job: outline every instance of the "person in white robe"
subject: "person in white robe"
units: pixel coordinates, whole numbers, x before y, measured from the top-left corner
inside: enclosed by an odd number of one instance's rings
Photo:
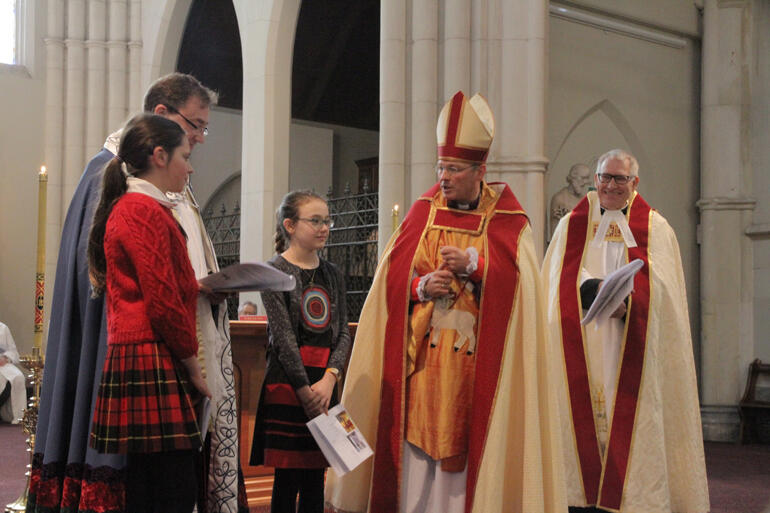
[[[206,487],[207,512],[238,511],[238,500],[239,446],[235,386],[227,307],[224,297],[208,293],[203,289],[198,298],[196,325],[199,347],[198,357],[212,395],[210,406],[205,413],[208,417],[201,420],[202,436],[209,436]],[[219,270],[213,245],[206,231],[199,207],[189,184],[182,194],[172,194],[175,201],[173,212],[187,235],[188,255],[198,280]]]
[[[636,190],[639,182],[637,159],[623,150],[613,150],[600,157],[594,179],[597,190],[591,192],[558,224],[543,264],[542,277],[547,296],[550,341],[562,353],[561,418],[567,492],[571,512],[610,511],[624,513],[704,513],[709,511],[709,504],[698,395],[683,272],[677,239],[666,219],[648,205]],[[634,278],[634,290],[609,316],[580,325],[608,274],[637,258],[644,263]]]
[[[17,425],[21,420],[23,412],[27,404],[27,398],[25,384],[25,377],[19,366],[19,354],[10,330],[5,324],[0,323],[0,420]]]

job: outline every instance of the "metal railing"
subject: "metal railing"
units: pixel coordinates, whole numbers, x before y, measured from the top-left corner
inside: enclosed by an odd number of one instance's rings
[[[203,212],[203,219],[206,230],[213,244],[219,267],[222,268],[240,261],[240,207],[237,202],[232,212],[228,213],[224,203],[216,216],[211,208]],[[237,319],[238,301],[238,296],[229,296],[227,302],[229,319]]]
[[[322,256],[339,267],[346,279],[348,317],[350,322],[358,321],[360,313],[372,282],[377,265],[378,193],[369,191],[365,183],[362,194],[352,194],[348,183],[342,196],[335,198],[329,190],[327,202],[334,225],[326,245],[322,252]]]

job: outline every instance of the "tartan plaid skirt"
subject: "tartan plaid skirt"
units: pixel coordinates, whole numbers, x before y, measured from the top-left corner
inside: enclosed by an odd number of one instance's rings
[[[201,445],[201,438],[194,408],[187,388],[188,384],[186,372],[163,342],[147,342],[135,344],[109,344],[101,383],[96,401],[89,445],[100,453],[145,453],[176,450],[198,449]]]

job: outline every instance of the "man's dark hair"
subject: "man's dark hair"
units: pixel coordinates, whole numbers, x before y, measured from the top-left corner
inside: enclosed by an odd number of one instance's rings
[[[204,107],[217,103],[218,97],[217,93],[201,84],[196,78],[191,75],[176,72],[164,76],[156,80],[149,88],[144,99],[144,110],[151,113],[157,105],[162,104],[177,110],[184,106],[190,98],[196,96]]]

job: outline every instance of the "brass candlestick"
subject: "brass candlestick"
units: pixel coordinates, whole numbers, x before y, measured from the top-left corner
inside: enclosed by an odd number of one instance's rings
[[[31,371],[31,377],[33,385],[33,395],[30,399],[28,406],[24,411],[22,419],[22,429],[28,436],[26,441],[29,458],[29,462],[26,467],[26,484],[24,490],[16,501],[5,506],[5,513],[13,513],[24,512],[26,508],[30,482],[35,442],[35,436],[38,417],[38,412],[43,366],[43,359],[38,348],[33,348],[33,353],[30,355],[23,355],[19,358],[22,364]]]
[[[392,232],[395,233],[395,232],[398,228],[399,222],[399,206],[398,204],[394,204],[391,211],[392,223]]]
[[[42,380],[43,363],[42,346],[44,319],[45,261],[47,204],[47,186],[48,178],[46,166],[41,166],[38,176],[38,206],[37,255],[35,299],[33,354],[20,356],[20,360],[25,367],[31,371],[31,377],[33,385],[33,394],[23,414],[22,421],[22,429],[28,436],[26,441],[29,460],[25,474],[27,478],[24,491],[16,501],[6,506],[5,513],[25,512],[28,497],[38,415],[39,400]]]

